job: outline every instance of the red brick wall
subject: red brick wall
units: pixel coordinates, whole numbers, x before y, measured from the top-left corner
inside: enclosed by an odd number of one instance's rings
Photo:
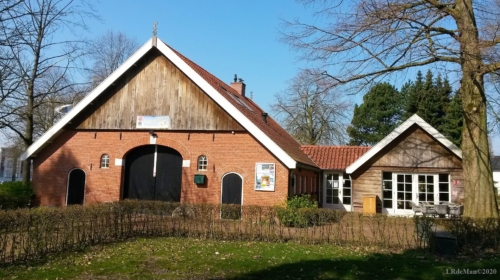
[[[181,202],[210,203],[220,203],[221,195],[221,179],[227,172],[235,172],[241,175],[243,179],[243,205],[273,205],[282,203],[287,198],[289,170],[247,133],[237,132],[233,135],[229,132],[165,132],[157,131],[156,144],[173,148],[181,154],[184,160],[190,160],[190,167],[183,167]],[[57,206],[66,204],[66,191],[69,171],[75,168],[82,168],[86,173],[87,177],[85,195],[85,203],[116,201],[120,200],[125,166],[115,166],[115,159],[125,159],[127,152],[138,146],[150,144],[150,134],[146,131],[125,131],[121,132],[113,131],[65,131],[34,158],[33,175],[33,185],[41,205],[52,205]],[[274,192],[255,191],[253,185],[255,173],[255,164],[257,163],[276,163],[276,184]],[[208,171],[197,171],[197,160],[200,155],[206,155],[208,159]],[[206,174],[208,181],[204,186],[195,185],[193,181],[194,174]],[[107,153],[110,157],[110,166],[106,169],[100,169],[100,161],[101,155]]]

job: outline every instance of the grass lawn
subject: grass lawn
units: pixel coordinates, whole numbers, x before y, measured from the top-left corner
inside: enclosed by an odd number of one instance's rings
[[[473,259],[466,257],[448,259],[413,251],[395,252],[377,250],[373,248],[337,247],[330,245],[306,245],[294,243],[230,242],[181,238],[152,238],[92,247],[79,252],[62,253],[51,257],[38,264],[8,266],[0,267],[0,278],[11,279],[330,279],[334,278],[351,279],[468,279],[474,278],[483,279],[489,275],[456,275],[445,274],[453,269],[496,269],[500,275],[500,255],[489,255],[477,256]],[[490,275],[492,279],[499,275]]]

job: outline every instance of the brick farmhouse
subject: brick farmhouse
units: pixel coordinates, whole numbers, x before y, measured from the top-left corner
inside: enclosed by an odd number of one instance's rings
[[[236,79],[228,85],[158,39],[153,37],[31,146],[25,152],[20,159],[33,159],[33,185],[40,205],[57,206],[117,201],[124,199],[141,199],[173,201],[191,203],[221,203],[263,206],[281,204],[292,195],[311,194],[323,207],[353,211],[363,211],[363,198],[370,195],[376,198],[377,212],[404,214],[411,210],[409,202],[427,201],[436,203],[442,201],[459,203],[463,199],[461,151],[437,131],[416,115],[409,119],[374,147],[302,146],[262,109],[245,95],[245,83]]]

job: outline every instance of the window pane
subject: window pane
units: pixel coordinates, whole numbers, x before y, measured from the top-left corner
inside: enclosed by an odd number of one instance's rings
[[[434,194],[432,193],[428,193],[427,196],[427,201],[432,202],[434,201]]]
[[[392,180],[392,173],[390,172],[383,172],[383,180]]]
[[[405,200],[412,200],[412,193],[405,193]]]
[[[425,183],[425,176],[423,175],[419,175],[418,178],[418,182],[421,183]]]
[[[449,202],[449,193],[440,193],[439,196],[439,201],[448,202]]]
[[[384,199],[388,198],[391,199],[392,197],[392,191],[383,191],[383,195]]]
[[[392,182],[390,181],[385,181],[383,185],[384,185],[384,189],[387,190],[392,190]]]
[[[423,202],[427,200],[424,199],[426,198],[425,193],[420,193],[419,196],[419,201]]]
[[[397,188],[398,191],[404,191],[404,184],[398,183]]]
[[[337,189],[333,189],[333,196],[338,197],[339,193],[339,190]]]
[[[334,180],[338,180],[339,179],[339,175],[337,174],[333,174],[333,178]]]
[[[383,207],[386,208],[393,208],[392,204],[392,200],[390,199],[388,200],[384,200],[383,203]]]
[[[412,182],[412,175],[405,175],[405,178],[406,182]]]
[[[404,193],[402,192],[398,192],[397,195],[397,199],[399,200],[403,200],[404,198]]]
[[[349,180],[345,180],[344,183],[344,188],[350,188],[351,186],[351,181]]]
[[[343,200],[343,204],[351,204],[351,197],[344,197]]]
[[[433,183],[434,181],[434,176],[430,175],[428,176],[427,177],[427,182],[429,183]]]
[[[344,191],[343,195],[346,196],[351,196],[351,189],[344,189]]]
[[[439,191],[442,192],[449,192],[449,184],[447,183],[440,183],[439,186]]]
[[[434,185],[427,185],[427,192],[434,192]]]
[[[406,184],[406,190],[407,192],[411,192],[412,190],[412,184]]]
[[[333,204],[339,204],[339,198],[337,197],[333,197]]]
[[[397,205],[397,209],[404,209],[404,203],[403,202],[398,200]]]
[[[326,199],[326,203],[331,204],[332,204],[332,200],[333,202],[332,197],[327,196]]]
[[[439,174],[439,182],[449,182],[449,175],[447,174]]]
[[[405,204],[405,209],[412,209],[411,201],[406,201]]]
[[[404,182],[404,175],[399,175],[398,173],[397,178],[397,182]]]
[[[332,196],[333,194],[333,190],[331,189],[327,189],[326,195],[328,196]]]

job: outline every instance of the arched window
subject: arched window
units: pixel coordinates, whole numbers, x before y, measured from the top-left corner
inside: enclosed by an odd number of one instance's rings
[[[206,156],[204,155],[202,155],[198,157],[198,171],[206,171],[208,166],[208,161]]]
[[[101,157],[101,163],[100,167],[103,168],[109,168],[109,155],[107,154],[103,154]]]

